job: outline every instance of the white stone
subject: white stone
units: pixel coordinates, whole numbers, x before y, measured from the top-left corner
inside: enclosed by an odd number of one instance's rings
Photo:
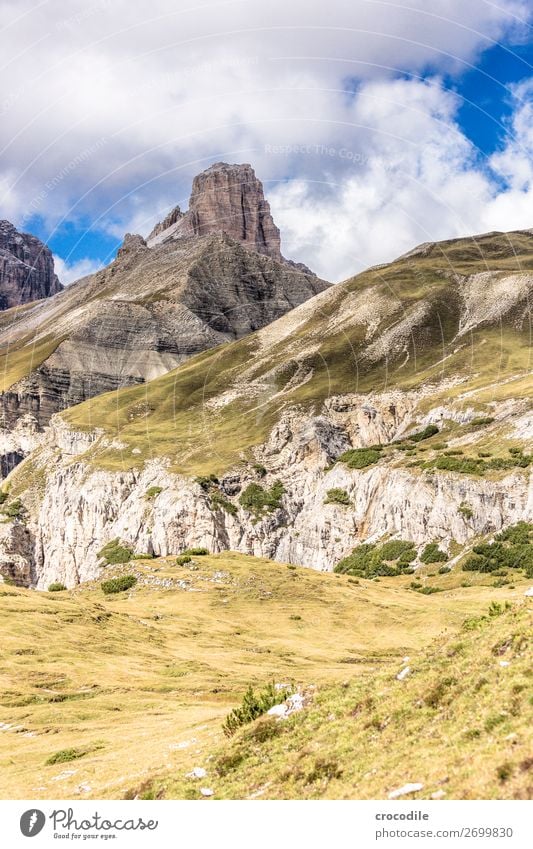
[[[388,795],[388,799],[395,799],[400,797],[406,795],[422,790],[424,786],[422,783],[408,783],[393,791]]]
[[[210,788],[205,788],[205,787],[200,789],[200,793],[205,797],[210,797],[214,795],[214,791]]]
[[[407,677],[411,674],[411,667],[407,666],[401,670],[396,676],[396,679],[400,681],[404,680]]]
[[[186,774],[186,777],[189,778],[199,779],[203,778],[207,775],[207,771],[201,767],[195,767],[192,771]]]

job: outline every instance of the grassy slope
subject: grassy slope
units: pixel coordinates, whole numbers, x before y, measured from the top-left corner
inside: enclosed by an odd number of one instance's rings
[[[90,455],[99,465],[116,469],[141,465],[149,456],[169,456],[176,469],[188,473],[220,472],[247,455],[252,447],[263,441],[284,407],[297,404],[317,411],[324,399],[335,393],[381,391],[393,387],[411,389],[430,384],[437,387],[431,398],[432,406],[472,389],[468,404],[482,408],[491,398],[531,397],[529,328],[519,328],[512,319],[480,327],[457,341],[460,308],[456,275],[478,273],[487,270],[515,273],[533,268],[532,238],[518,232],[438,244],[427,256],[406,257],[381,268],[372,269],[324,293],[267,328],[238,342],[222,346],[198,356],[176,370],[145,385],[101,396],[68,411],[64,417],[77,429],[104,428],[108,435],[119,437],[125,448],[109,450],[97,448]],[[407,351],[388,352],[371,360],[365,357],[369,299],[387,303],[390,311],[376,333],[377,340],[413,313],[422,297],[428,305],[427,317],[413,330]],[[259,392],[247,391],[215,410],[209,403],[236,385],[251,387],[256,382]],[[296,370],[295,359],[310,377],[298,385],[289,384]],[[439,390],[439,382],[451,377],[464,380],[453,389]]]
[[[352,584],[347,577],[319,573],[234,554],[197,558],[192,570],[163,559],[110,568],[111,573],[136,570],[141,580],[134,590],[114,597],[104,596],[97,585],[85,585],[72,592],[49,594],[2,587],[1,643],[2,647],[0,721],[12,727],[0,729],[0,797],[71,798],[81,784],[91,787],[80,795],[95,798],[118,798],[143,786],[141,793],[198,797],[198,784],[183,778],[196,765],[206,766],[218,796],[238,797],[252,794],[268,778],[273,787],[263,795],[383,795],[388,786],[383,773],[399,778],[408,742],[385,758],[379,735],[399,734],[407,721],[412,725],[439,716],[412,708],[419,683],[427,689],[440,670],[423,666],[423,647],[436,637],[439,644],[458,632],[464,619],[485,610],[492,600],[521,600],[525,584],[495,589],[487,577],[471,575],[471,589],[457,588],[459,574],[426,579],[449,589],[429,598],[408,589],[408,578]],[[253,746],[239,770],[217,778],[208,757],[250,745],[242,737],[227,744],[221,730],[222,719],[239,701],[247,685],[290,679],[303,686],[314,684],[319,688],[315,707],[294,723],[294,734],[273,739],[264,750]],[[319,750],[326,756],[342,760],[343,777],[330,784],[322,781],[309,788],[294,767],[300,749],[305,771]],[[378,692],[376,712],[385,719],[394,714],[385,731],[364,731],[364,722],[345,718],[351,702],[372,691]],[[491,682],[483,695],[492,714],[509,707],[508,692],[500,704],[496,685],[503,686],[503,672],[490,659]],[[467,669],[474,661],[481,669],[496,638],[481,631],[474,633],[483,649],[474,659],[470,647],[455,660]],[[455,774],[455,747],[447,748],[438,736],[440,771],[454,773],[450,794],[460,795],[465,789]],[[420,672],[400,690],[392,676],[406,653]],[[381,771],[370,782],[355,784],[355,775],[381,751]],[[456,724],[465,722],[478,699],[466,688]],[[84,757],[51,765],[44,763],[53,754],[73,747]],[[522,715],[511,715],[497,729],[498,741],[504,729],[521,730]],[[465,746],[468,754],[490,739],[485,734]],[[487,780],[482,791],[494,796],[500,786]],[[509,674],[518,683],[520,661],[514,660]],[[427,758],[433,744],[427,731],[424,749]],[[397,708],[379,695],[388,689],[387,700],[400,698]],[[294,775],[281,779],[286,766]],[[420,780],[421,771],[405,780]],[[187,581],[188,593],[176,582]],[[324,721],[334,711],[336,720]],[[347,679],[349,688],[338,688]]]

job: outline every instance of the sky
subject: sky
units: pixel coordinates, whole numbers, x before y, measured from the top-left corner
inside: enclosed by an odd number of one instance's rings
[[[53,250],[60,279],[66,284],[110,262],[127,231],[145,234],[177,203],[186,210],[193,176],[217,161],[251,163],[262,182],[281,233],[283,255],[306,264],[327,280],[340,281],[370,265],[385,262],[420,243],[493,230],[533,228],[533,7],[529,0],[410,0],[399,4],[382,0],[227,0],[212,3],[201,0],[69,0],[0,0],[0,216],[45,240]]]

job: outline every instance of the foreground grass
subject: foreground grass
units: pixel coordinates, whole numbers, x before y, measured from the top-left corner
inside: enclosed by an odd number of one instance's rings
[[[205,766],[217,797],[242,798],[257,792],[266,797],[327,795],[363,797],[387,792],[386,773],[393,782],[405,766],[405,755],[430,715],[412,707],[417,681],[428,690],[431,676],[418,671],[399,690],[394,675],[406,654],[423,671],[423,650],[433,640],[458,642],[463,620],[480,615],[491,603],[522,600],[525,582],[501,589],[479,583],[469,588],[457,587],[452,576],[437,576],[447,589],[429,598],[411,590],[403,578],[353,584],[348,577],[320,573],[226,552],[218,556],[198,557],[178,568],[173,559],[138,562],[106,569],[111,577],[133,571],[139,580],[133,589],[106,597],[97,583],[61,593],[40,593],[8,587],[0,587],[2,658],[0,664],[0,795],[4,798],[120,798],[133,795],[200,798],[199,782],[184,777],[196,766]],[[272,681],[317,688],[313,706],[283,725],[264,750],[249,734],[255,724],[227,743],[221,725],[250,684],[259,687]],[[469,692],[454,719],[458,735],[451,749],[441,745],[434,769],[450,773],[456,745],[459,757],[480,743],[477,737],[467,744],[459,736],[458,726],[470,721],[468,709],[480,701]],[[481,631],[466,632],[467,648],[452,661],[471,668],[474,640],[484,648],[474,660],[482,666],[496,640]],[[324,756],[342,762],[336,779],[333,768],[317,766],[322,778],[308,784],[308,763]],[[352,700],[375,697],[376,707],[365,708],[365,721],[345,718]],[[219,775],[214,760],[236,751],[243,765]],[[370,770],[386,740],[389,753],[373,779],[361,784],[361,771]],[[513,666],[490,669],[509,682],[521,668],[512,649]],[[493,713],[510,710],[507,690],[504,699],[493,704]],[[497,796],[501,786],[492,776],[483,792]],[[522,723],[522,714],[499,724],[497,735],[511,723]],[[493,682],[479,698],[494,700]],[[446,791],[460,796],[462,785],[454,783]],[[300,777],[295,765],[300,755],[306,762]],[[431,738],[425,739],[426,758],[431,762]],[[504,794],[515,784],[502,785]],[[456,685],[449,691],[460,698]]]

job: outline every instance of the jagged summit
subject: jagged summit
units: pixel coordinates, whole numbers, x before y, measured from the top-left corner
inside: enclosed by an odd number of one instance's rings
[[[39,299],[46,298],[62,290],[62,287],[54,271],[54,264],[51,252],[39,239],[32,235],[19,232],[12,223],[6,220],[0,220],[0,311]]]
[[[10,430],[29,416],[34,427],[43,428],[55,412],[104,392],[144,382],[166,373],[192,355],[256,331],[330,286],[306,268],[281,258],[279,232],[274,224],[261,185],[250,165],[228,165],[221,162],[194,178],[188,213],[176,206],[154,230],[147,241],[140,235],[127,233],[114,261],[106,268],[73,284],[53,299],[12,317],[7,328],[0,328],[0,363],[3,367],[0,385],[0,411],[3,427]],[[46,257],[46,248],[40,244],[35,256]]]
[[[175,207],[163,221],[156,225],[147,240],[150,247],[166,239],[224,233],[260,253],[281,261],[280,232],[273,220],[268,202],[264,196],[263,186],[250,164],[230,164],[221,162],[213,165],[194,178],[188,212],[182,213],[179,207]]]

